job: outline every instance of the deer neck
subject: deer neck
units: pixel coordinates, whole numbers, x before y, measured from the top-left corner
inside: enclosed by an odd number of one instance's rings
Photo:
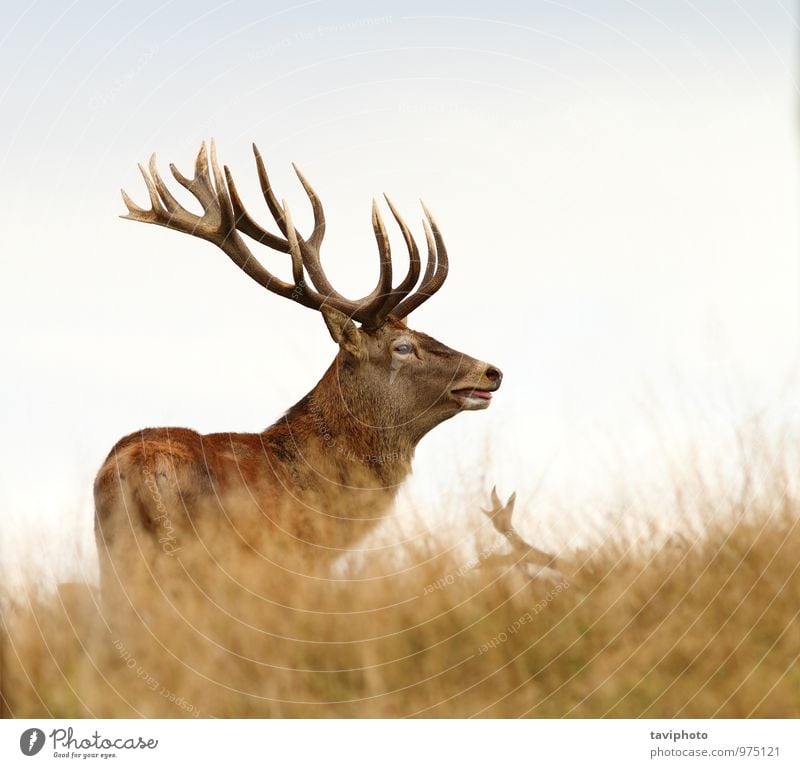
[[[401,427],[392,426],[391,405],[368,391],[360,391],[354,375],[336,359],[310,393],[288,411],[281,421],[283,440],[291,441],[293,452],[301,458],[299,470],[305,475],[309,486],[322,491],[324,485],[334,485],[340,494],[344,488],[360,493],[368,489],[381,492],[393,497],[399,485],[409,474],[417,439]]]

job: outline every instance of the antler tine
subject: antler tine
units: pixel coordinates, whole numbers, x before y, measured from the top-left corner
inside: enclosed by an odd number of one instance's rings
[[[407,316],[438,291],[444,283],[449,269],[449,262],[445,245],[438,225],[427,207],[422,203],[426,218],[423,222],[428,250],[428,259],[425,274],[419,287],[414,293],[403,300],[395,310],[395,314],[401,317]]]
[[[224,170],[235,219],[235,227],[255,240],[273,249],[283,252],[289,252],[289,245],[288,241],[263,229],[250,215],[243,204],[229,167],[225,165]]]
[[[350,302],[335,289],[327,277],[321,263],[319,250],[326,230],[326,221],[321,201],[316,192],[297,166],[293,163],[293,168],[310,201],[314,217],[314,228],[311,235],[308,239],[299,238],[300,248],[303,255],[303,263],[315,288],[324,295],[352,304],[351,312],[358,307],[358,303]]]
[[[129,196],[124,189],[119,189],[124,203],[129,213],[120,216],[120,218],[137,221],[138,220],[142,220],[142,216],[148,212],[136,204]]]
[[[388,235],[376,201],[374,198],[372,204],[372,225],[379,251],[379,278],[376,287],[364,301],[367,305],[360,310],[359,315],[364,316],[362,322],[368,327],[376,327],[382,323],[385,318],[382,311],[383,308],[391,298],[392,288],[392,271],[391,250]]]
[[[230,199],[223,175],[220,169],[216,152],[216,145],[213,137],[211,140],[211,167],[213,175],[215,189],[214,204],[219,213],[221,221],[220,225],[232,235],[236,234],[234,214]]]
[[[420,268],[420,264],[419,251],[416,243],[405,221],[400,214],[398,210],[388,196],[384,194],[384,197],[395,219],[399,226],[408,250],[410,259],[409,268],[405,278],[396,289],[397,292],[408,292],[413,288],[419,278]]]
[[[481,510],[491,521],[496,530],[504,536],[508,536],[508,531],[514,531],[512,523],[512,519],[516,498],[516,493],[513,493],[505,504],[500,500],[495,486],[492,490],[492,510]]]
[[[422,206],[429,223],[432,230],[435,241],[438,263],[436,272],[427,288],[429,298],[441,288],[445,281],[449,270],[449,260],[446,247],[440,230],[432,214],[423,201]]]
[[[262,157],[255,143],[252,146],[256,162],[258,178],[265,201],[273,217],[284,236],[287,236],[287,231],[284,212],[277,200],[272,189]]]
[[[214,191],[209,173],[208,151],[205,142],[202,142],[200,150],[196,158],[195,165],[195,179],[199,184],[199,192],[205,196],[207,196],[207,200],[203,201],[206,205],[214,201]]]
[[[556,557],[540,550],[527,543],[518,533],[512,523],[512,519],[516,498],[516,493],[512,493],[507,502],[503,503],[498,496],[495,485],[492,491],[492,500],[493,510],[481,510],[491,521],[496,530],[508,540],[512,547],[512,552],[519,552],[519,559],[515,562],[535,561],[539,564],[549,566],[556,562]],[[515,557],[512,553],[511,557]]]
[[[157,215],[162,215],[166,213],[166,211],[161,201],[154,183],[145,169],[143,165],[139,163],[137,165],[145,183],[150,200],[152,212]]]
[[[420,264],[419,251],[415,241],[408,227],[397,209],[387,195],[383,195],[402,233],[409,255],[409,267],[406,275],[402,282],[392,291],[391,295],[380,309],[380,318],[382,322],[394,309],[411,291],[416,284],[420,273]]]
[[[425,235],[428,254],[425,273],[422,280],[420,288],[424,288],[430,281],[437,265],[437,252],[433,235],[426,219],[423,219],[422,222]]]
[[[215,193],[208,172],[208,162],[206,144],[202,141],[195,163],[195,173],[194,178],[190,179],[186,177],[178,171],[174,164],[170,164],[170,170],[177,181],[195,196],[205,210],[214,203]]]
[[[154,153],[150,156],[149,169],[150,175],[154,183],[159,196],[165,207],[171,212],[179,210],[183,210],[183,208],[174,197],[169,190],[160,175],[157,168],[156,154]]]
[[[422,282],[416,292],[405,298],[395,307],[394,313],[399,317],[406,317],[411,314],[411,311],[420,305],[427,297],[420,298],[417,302],[412,301],[425,287],[430,281],[436,268],[436,246],[433,239],[433,235],[427,221],[423,218],[422,223],[422,228],[425,233],[425,238],[428,248],[428,259],[425,265],[425,273],[422,277]]]
[[[306,178],[299,169],[296,164],[292,163],[292,166],[306,193],[311,203],[314,217],[314,228],[310,237],[305,240],[308,246],[318,251],[325,234],[326,228],[326,222],[324,212],[320,198]]]
[[[124,203],[129,212],[121,217],[122,218],[136,221],[151,222],[155,222],[157,215],[157,209],[152,207],[149,210],[141,207],[133,201],[123,188],[120,191]],[[145,181],[152,206],[153,198],[151,191],[151,182],[145,170],[141,164],[137,164],[140,172]]]
[[[284,199],[282,203],[286,218],[289,248],[292,261],[292,270],[294,282],[296,287],[304,287],[304,281],[303,261],[298,240],[296,231],[293,224],[287,201]]]

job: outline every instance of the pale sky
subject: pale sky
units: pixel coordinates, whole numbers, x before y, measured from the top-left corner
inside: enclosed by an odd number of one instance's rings
[[[412,318],[412,326],[504,369],[504,386],[487,412],[463,414],[424,438],[406,498],[419,502],[435,528],[438,501],[462,479],[529,497],[520,527],[533,532],[567,505],[578,528],[597,512],[586,500],[614,492],[620,481],[647,482],[658,474],[659,456],[695,441],[724,451],[734,427],[755,412],[775,427],[798,424],[796,367],[800,318],[798,251],[797,11],[787,0],[679,2],[461,2],[387,2],[123,1],[11,2],[0,6],[0,145],[3,277],[0,307],[8,358],[2,400],[0,569],[42,568],[54,578],[74,578],[91,569],[92,477],[116,439],[143,426],[178,425],[205,431],[260,431],[313,386],[336,352],[319,315],[262,291],[210,245],[164,229],[121,221],[120,185],[143,204],[147,197],[135,166],[151,154],[188,170],[201,140],[213,136],[258,219],[271,223],[259,200],[249,142],[258,142],[280,194],[288,199],[301,230],[311,218],[290,164],[296,161],[324,198],[329,226],[322,257],[337,286],[353,297],[372,287],[378,265],[369,220],[370,198],[387,191],[420,233],[418,197],[436,212],[451,253],[451,272],[445,288]],[[282,255],[264,254],[265,265],[288,275]]]

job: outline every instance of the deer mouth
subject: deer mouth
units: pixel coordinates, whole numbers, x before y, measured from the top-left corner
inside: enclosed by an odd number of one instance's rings
[[[483,409],[488,407],[492,398],[492,392],[488,390],[476,388],[462,388],[460,389],[452,390],[451,394],[455,400],[459,403],[462,409],[471,410]]]

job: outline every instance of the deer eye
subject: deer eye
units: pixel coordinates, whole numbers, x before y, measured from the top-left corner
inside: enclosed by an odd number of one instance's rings
[[[408,344],[400,344],[394,347],[394,352],[403,355],[407,355],[412,353],[413,349],[412,345]]]

